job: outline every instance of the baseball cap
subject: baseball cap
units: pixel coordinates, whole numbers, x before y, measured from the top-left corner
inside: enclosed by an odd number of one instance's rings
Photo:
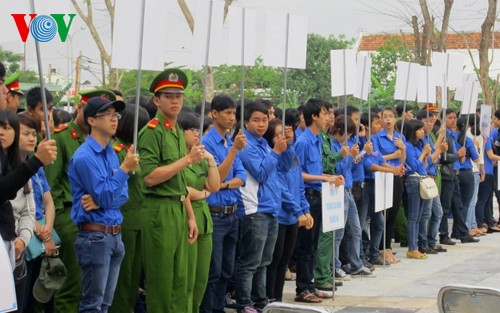
[[[61,288],[65,282],[67,277],[67,270],[65,266],[59,258],[49,257],[43,257],[41,264],[40,273],[34,285],[33,290],[33,296],[38,302],[43,303],[47,303],[52,297],[55,291]]]

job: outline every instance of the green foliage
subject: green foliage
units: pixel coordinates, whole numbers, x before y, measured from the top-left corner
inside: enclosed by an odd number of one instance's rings
[[[19,70],[20,68],[20,63],[23,58],[23,54],[17,53],[11,51],[3,50],[0,47],[0,62],[3,63],[6,68],[8,73],[7,75],[11,74]]]
[[[371,55],[372,63],[372,77],[374,77],[381,87],[388,87],[395,76],[396,72],[396,61],[411,61],[411,52],[407,49],[403,40],[396,38],[389,38],[376,52]]]

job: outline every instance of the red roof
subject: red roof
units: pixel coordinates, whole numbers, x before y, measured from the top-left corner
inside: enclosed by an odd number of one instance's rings
[[[389,38],[396,38],[403,39],[410,47],[414,47],[414,34],[375,34],[371,35],[363,35],[357,51],[374,51],[384,44],[385,41]],[[452,50],[467,49],[467,45],[465,40],[467,40],[470,49],[479,49],[482,34],[479,32],[474,33],[451,33],[447,35],[446,50]],[[493,37],[494,41],[494,49],[500,49],[500,32],[495,32]]]

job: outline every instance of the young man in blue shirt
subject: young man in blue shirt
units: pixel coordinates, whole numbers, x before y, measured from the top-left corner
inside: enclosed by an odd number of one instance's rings
[[[279,185],[278,168],[285,170],[290,169],[293,163],[294,150],[292,146],[293,136],[291,129],[286,132],[286,136],[281,135],[277,138],[274,149],[270,148],[266,140],[262,137],[267,130],[269,118],[267,107],[260,103],[255,102],[247,105],[245,109],[244,119],[246,128],[245,133],[248,145],[240,154],[240,158],[247,174],[247,180],[245,186],[240,187],[241,196],[238,200],[238,208],[237,213],[240,219],[239,230],[239,257],[236,263],[236,296],[238,312],[253,313],[258,309],[262,309],[268,302],[266,290],[266,267],[271,263],[275,244],[278,233],[278,225],[277,218],[281,205],[281,186]]]
[[[84,109],[85,122],[90,126],[90,134],[85,142],[78,148],[69,164],[68,174],[73,198],[73,204],[71,215],[73,222],[78,225],[79,231],[75,244],[75,248],[82,275],[82,288],[79,312],[106,312],[111,305],[118,277],[120,265],[125,252],[121,237],[121,224],[123,217],[119,209],[128,199],[128,173],[138,168],[139,156],[131,151],[127,155],[121,165],[113,149],[107,141],[115,134],[118,124],[118,120],[121,116],[118,112],[124,109],[125,105],[123,101],[110,101],[104,98],[96,97],[90,99]]]
[[[299,302],[316,303],[321,302],[321,298],[332,298],[334,294],[317,290],[313,284],[314,272],[314,262],[319,238],[322,219],[321,216],[322,205],[321,196],[321,186],[322,182],[328,182],[333,183],[337,186],[344,183],[343,177],[324,173],[322,161],[322,139],[320,135],[320,131],[326,131],[327,125],[327,109],[322,101],[318,99],[309,99],[303,107],[303,115],[306,127],[303,133],[297,140],[295,144],[295,149],[302,168],[302,174],[305,186],[306,198],[310,205],[310,211],[311,217],[314,221],[314,226],[310,229],[299,228],[296,246],[296,294],[295,301]]]
[[[206,200],[209,206],[213,223],[213,229],[212,240],[213,244],[208,283],[205,292],[204,298],[200,308],[200,313],[223,313],[226,303],[226,293],[227,285],[232,275],[234,266],[238,239],[238,219],[236,215],[237,201],[240,194],[238,189],[245,184],[247,176],[238,154],[246,145],[246,137],[243,133],[236,134],[234,144],[227,132],[233,128],[236,118],[236,105],[232,99],[225,95],[217,95],[211,101],[211,115],[213,119],[213,126],[203,138],[202,142],[206,150],[213,155],[218,167],[221,183],[219,192],[211,195]]]

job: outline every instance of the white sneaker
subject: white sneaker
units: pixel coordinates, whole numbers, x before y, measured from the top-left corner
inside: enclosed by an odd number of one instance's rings
[[[336,268],[335,271],[335,279],[339,280],[340,281],[346,281],[350,280],[350,275],[346,274],[346,272],[340,268]]]

